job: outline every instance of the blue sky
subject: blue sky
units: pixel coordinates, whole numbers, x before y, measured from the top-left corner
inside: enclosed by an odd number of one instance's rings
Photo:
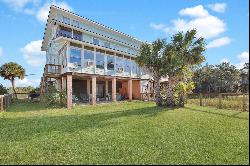
[[[43,37],[49,5],[53,4],[74,12],[80,15],[96,21],[111,27],[142,40],[151,42],[157,38],[168,38],[174,33],[178,31],[185,31],[191,28],[197,28],[200,35],[205,37],[207,42],[206,61],[210,64],[215,64],[226,60],[240,68],[245,62],[249,61],[249,4],[248,0],[186,0],[118,0],[62,0],[64,1],[56,0],[0,0],[0,24],[1,28],[0,33],[0,65],[6,62],[14,61],[25,67],[27,74],[36,74],[32,76],[28,76],[23,80],[17,80],[17,86],[26,86],[30,85],[34,86],[38,85],[42,74],[45,61],[45,54],[40,51],[41,41]],[[9,81],[5,81],[0,77],[0,82],[6,86],[10,86]]]

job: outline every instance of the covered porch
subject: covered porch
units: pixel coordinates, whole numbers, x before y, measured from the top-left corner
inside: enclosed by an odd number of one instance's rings
[[[140,80],[138,79],[127,78],[108,76],[92,75],[80,73],[67,73],[64,75],[62,75],[61,88],[66,90],[67,96],[67,108],[71,108],[74,103],[88,103],[92,104],[109,102],[113,101],[113,102],[117,101],[126,100],[140,99]]]

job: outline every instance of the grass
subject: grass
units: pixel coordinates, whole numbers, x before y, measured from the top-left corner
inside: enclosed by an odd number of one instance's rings
[[[249,164],[249,125],[249,116],[248,112],[240,112],[188,105],[184,108],[169,109],[156,107],[154,103],[138,102],[127,102],[93,106],[77,106],[71,110],[60,108],[49,109],[39,103],[16,102],[5,112],[0,113],[0,164]]]
[[[243,109],[243,96],[227,96],[229,97],[222,98],[221,103],[221,108],[226,109],[242,111]],[[214,107],[219,108],[220,103],[219,102],[219,98],[217,97],[215,98],[203,97],[202,100],[203,105],[206,106],[210,106]],[[198,98],[194,98],[192,99],[188,99],[188,103],[191,104],[199,105],[200,103],[200,99]],[[249,110],[249,96],[247,95],[245,100],[246,102],[246,108],[248,112]]]

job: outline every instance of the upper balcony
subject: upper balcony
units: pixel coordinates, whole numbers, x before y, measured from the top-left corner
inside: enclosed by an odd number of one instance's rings
[[[44,68],[44,73],[46,76],[55,77],[59,77],[60,76],[62,72],[61,65],[50,64],[46,64]]]
[[[101,38],[95,37],[97,36],[92,36],[86,33],[81,32],[77,30],[69,28],[70,27],[59,26],[59,27],[56,33],[56,37],[60,37],[61,36],[73,39],[80,41],[86,42],[94,45],[99,46],[103,48],[106,48],[123,53],[125,53],[132,56],[136,56],[138,54],[138,50],[134,49],[130,48],[132,47],[127,47],[114,42],[111,42],[107,40]]]

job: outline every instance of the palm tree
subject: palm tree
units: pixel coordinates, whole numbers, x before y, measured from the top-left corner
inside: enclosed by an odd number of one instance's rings
[[[162,105],[161,98],[160,83],[160,79],[163,77],[168,76],[168,89],[166,105],[169,106],[175,106],[174,97],[174,87],[181,81],[185,81],[187,69],[188,69],[195,65],[202,63],[205,59],[202,53],[205,51],[205,43],[202,37],[196,39],[196,30],[190,30],[185,33],[181,32],[174,35],[168,44],[165,39],[158,39],[151,44],[143,43],[140,49],[140,52],[136,59],[139,66],[144,68],[151,74],[153,78],[155,83],[156,103],[158,106]]]
[[[193,29],[194,30],[187,31],[186,33],[180,32],[174,35],[173,36],[171,42],[174,51],[168,52],[170,51],[166,50],[165,55],[167,61],[166,63],[172,67],[168,69],[167,73],[169,77],[169,81],[168,81],[170,85],[168,87],[168,99],[166,104],[170,106],[175,106],[176,104],[174,101],[174,89],[177,84],[181,82],[183,83],[187,83],[189,78],[191,78],[187,76],[190,74],[190,69],[194,66],[198,65],[204,62],[205,58],[203,54],[205,50],[205,43],[204,38],[200,37],[198,38],[196,37],[197,31]],[[184,106],[184,101],[182,101],[180,106]],[[185,98],[182,96],[180,96],[180,100],[182,100]]]
[[[25,75],[25,69],[20,65],[14,62],[8,62],[10,63],[6,63],[1,66],[0,71],[0,75],[5,79],[7,79],[11,81],[12,87],[15,94],[16,94],[15,87],[15,79],[16,77],[20,79],[23,79]]]
[[[161,101],[160,88],[160,78],[167,74],[161,69],[163,69],[165,65],[164,62],[163,52],[166,46],[166,40],[162,39],[158,39],[151,44],[146,43],[142,44],[140,50],[140,54],[137,56],[136,61],[140,67],[142,67],[148,72],[151,74],[154,80],[155,84],[155,93],[156,103],[159,107],[160,106],[162,105]]]

